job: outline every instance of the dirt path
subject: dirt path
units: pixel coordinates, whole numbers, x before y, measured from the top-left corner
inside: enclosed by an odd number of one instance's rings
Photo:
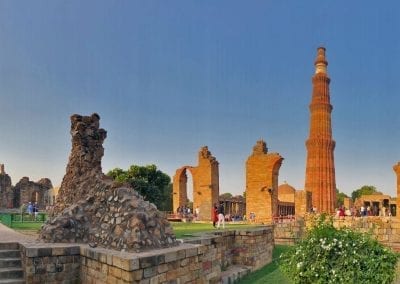
[[[37,234],[32,234],[32,231],[31,233],[23,234],[16,231],[0,223],[0,242],[36,242],[37,236]]]

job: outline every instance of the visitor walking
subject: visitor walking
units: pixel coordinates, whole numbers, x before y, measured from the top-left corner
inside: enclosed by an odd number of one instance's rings
[[[222,227],[225,228],[225,223],[224,208],[223,203],[220,203],[219,207],[218,208],[218,221],[217,228],[219,229],[222,222]]]
[[[196,221],[200,220],[199,216],[200,212],[200,211],[199,207],[196,207],[195,210],[195,215]]]
[[[216,204],[215,203],[212,209],[212,215],[213,227],[216,228],[216,223],[218,220],[218,209]]]
[[[33,206],[31,202],[30,201],[27,208],[28,212],[28,213],[31,219],[32,219],[33,211]]]
[[[37,221],[38,212],[39,212],[38,206],[36,202],[33,207],[33,214],[34,212],[35,221]]]

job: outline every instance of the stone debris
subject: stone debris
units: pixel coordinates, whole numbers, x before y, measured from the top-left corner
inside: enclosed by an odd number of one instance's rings
[[[99,128],[99,114],[88,116],[72,115],[71,120],[72,148],[67,167],[59,192],[56,205],[49,221],[43,226],[39,238],[46,242],[90,243],[92,245],[124,251],[140,251],[146,249],[172,246],[177,244],[171,225],[155,205],[146,201],[133,189],[128,185],[115,182],[102,173],[101,164],[101,159],[104,153],[103,142],[106,137],[106,131]]]

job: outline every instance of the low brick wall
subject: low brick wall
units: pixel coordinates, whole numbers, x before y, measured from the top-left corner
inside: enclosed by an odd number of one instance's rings
[[[241,265],[249,267],[252,271],[258,269],[272,261],[272,252],[274,245],[272,226],[265,226],[260,228],[245,230],[227,230],[204,236],[185,239],[183,243],[177,247],[161,249],[138,253],[129,253],[99,248],[92,248],[86,245],[52,244],[22,244],[23,265],[28,283],[147,283],[161,283],[165,282],[172,283],[219,283],[221,279],[221,273],[232,265]]]
[[[283,222],[274,224],[274,238],[275,244],[289,245],[293,245],[297,241],[304,236],[305,230],[305,224],[303,219],[298,219],[296,220]]]
[[[349,227],[357,231],[362,232],[369,233],[373,235],[377,240],[383,243],[400,243],[400,220],[394,217],[377,217],[370,216],[366,217],[353,217],[335,218],[334,223],[335,227]]]
[[[368,217],[352,217],[334,218],[333,221],[334,226],[338,228],[347,227],[359,232],[370,234],[382,243],[395,247],[400,246],[400,220],[394,217],[378,217],[370,216]],[[293,244],[303,236],[306,230],[305,228],[311,226],[313,221],[313,216],[307,216],[304,220],[300,219],[292,222],[274,224],[274,234],[275,244]]]
[[[75,244],[74,245],[64,244],[54,244],[34,243],[24,244],[20,244],[22,262],[22,266],[24,270],[26,282],[34,284],[39,283],[79,283],[80,277],[81,260],[80,253],[80,246]]]

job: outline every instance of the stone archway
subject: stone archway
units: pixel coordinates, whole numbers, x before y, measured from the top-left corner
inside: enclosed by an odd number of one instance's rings
[[[186,166],[179,168],[173,178],[173,209],[175,213],[179,207],[187,205],[187,171],[190,171],[193,178],[193,210],[198,207],[200,211],[198,220],[211,220],[211,211],[214,203],[218,203],[219,193],[219,164],[215,157],[214,158],[206,145],[200,149],[198,156],[198,167]]]
[[[246,214],[254,213],[257,222],[264,223],[272,222],[274,216],[278,214],[278,181],[279,171],[283,158],[277,153],[268,153],[266,144],[263,140],[259,140],[253,148],[253,152],[247,160],[246,165]]]

